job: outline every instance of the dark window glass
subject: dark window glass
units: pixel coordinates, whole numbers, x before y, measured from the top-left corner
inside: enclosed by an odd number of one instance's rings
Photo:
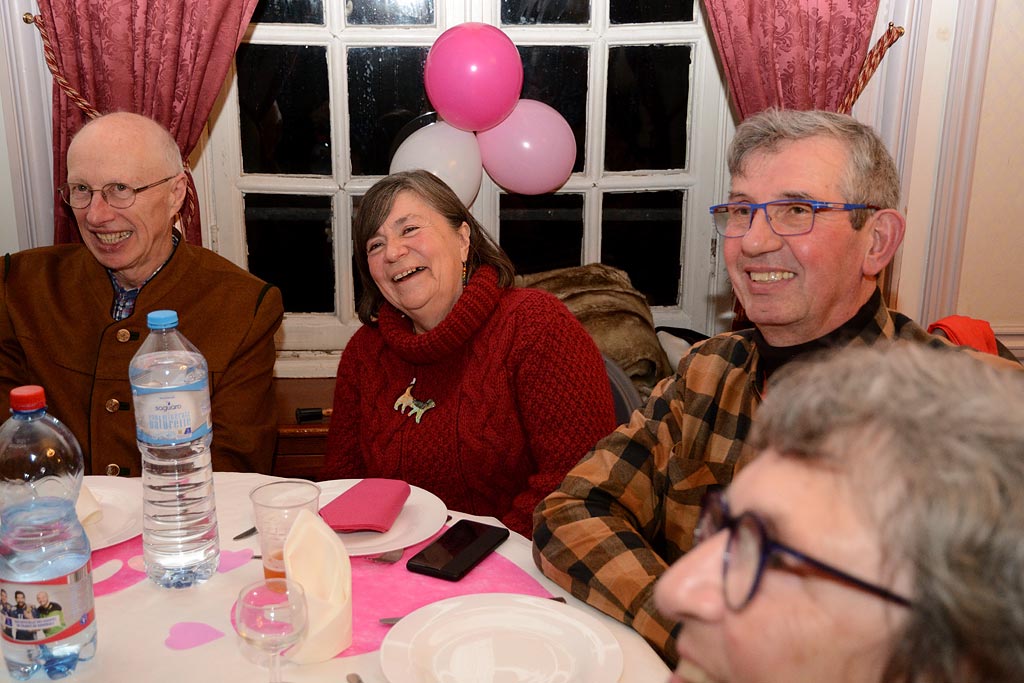
[[[566,119],[573,131],[576,142],[576,158],[572,172],[580,172],[584,170],[586,134],[586,110],[589,48],[562,46],[528,46],[518,48],[524,66],[524,80],[521,98],[537,100],[554,108]]]
[[[322,0],[260,0],[256,7],[251,20],[254,23],[287,23],[324,24],[324,13]]]
[[[431,110],[423,84],[423,69],[429,47],[366,47],[348,49],[348,86],[352,174],[357,175],[386,175],[389,170],[393,142],[401,130],[414,119]]]
[[[347,23],[351,25],[430,25],[434,23],[435,10],[433,0],[349,0],[345,3]]]
[[[249,272],[281,288],[285,311],[334,313],[335,294],[331,198],[324,196],[307,196],[248,193],[244,197]]]
[[[244,173],[262,173],[332,175],[330,108],[328,96],[328,78],[325,47],[242,44],[237,51],[238,90],[243,168]]]
[[[575,194],[517,195],[501,194],[500,199],[500,243],[515,265],[517,273],[524,274],[540,272],[558,268],[581,265],[583,232],[583,195]]]
[[[652,306],[676,306],[678,301],[682,258],[682,224],[685,193],[679,190],[632,193],[606,193],[602,199],[602,237],[601,262],[627,271],[634,287],[644,293]]]
[[[609,8],[611,24],[653,23],[674,22],[690,22],[694,20],[693,0],[610,0]]]
[[[609,49],[605,169],[615,171],[685,169],[687,161],[687,125],[691,48],[685,45],[616,46]]]
[[[589,0],[559,0],[555,3],[548,0],[501,0],[501,20],[503,24],[588,24],[590,20],[590,5]]]

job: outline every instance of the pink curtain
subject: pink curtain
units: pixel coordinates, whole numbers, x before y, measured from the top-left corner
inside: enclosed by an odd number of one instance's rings
[[[35,21],[50,49],[46,59],[55,76],[53,99],[53,144],[55,185],[66,179],[66,152],[71,137],[95,112],[131,111],[149,116],[165,125],[174,135],[185,160],[196,145],[258,0],[38,0],[40,14]],[[189,172],[189,192],[181,212],[185,238],[192,243],[201,243],[201,225],[194,184]],[[74,218],[55,194],[55,244],[79,240]],[[79,94],[82,102],[72,102],[75,93]]]
[[[717,50],[724,68],[735,113],[740,121],[754,113],[770,107],[837,111],[856,81],[864,63],[879,0],[704,0]]]

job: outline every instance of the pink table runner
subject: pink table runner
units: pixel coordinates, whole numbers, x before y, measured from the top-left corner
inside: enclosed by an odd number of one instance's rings
[[[410,572],[405,568],[405,561],[434,539],[432,538],[406,549],[402,559],[393,564],[381,564],[364,557],[352,557],[353,595],[353,644],[338,656],[351,656],[377,650],[389,627],[379,624],[380,617],[403,616],[423,606],[454,596],[481,593],[513,593],[550,598],[550,593],[525,571],[497,552],[491,555],[457,583]],[[95,584],[96,598],[126,589],[145,579],[141,562],[142,544],[139,536],[117,545],[95,551],[92,557],[94,571],[108,561],[121,561],[122,567],[111,576]],[[251,550],[238,551],[222,551],[220,572],[236,570],[243,555],[251,556]]]

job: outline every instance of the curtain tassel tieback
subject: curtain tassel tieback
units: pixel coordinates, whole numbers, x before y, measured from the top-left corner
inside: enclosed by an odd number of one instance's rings
[[[905,28],[896,26],[891,21],[887,29],[866,56],[864,64],[853,85],[839,106],[838,113],[849,114],[853,105],[878,67],[885,53],[905,32]]]

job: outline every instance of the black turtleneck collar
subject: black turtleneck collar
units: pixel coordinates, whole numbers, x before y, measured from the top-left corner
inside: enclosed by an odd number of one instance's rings
[[[765,382],[773,372],[795,358],[819,351],[846,346],[850,341],[859,336],[863,329],[872,322],[881,303],[881,292],[877,287],[872,296],[857,312],[850,320],[826,335],[802,344],[783,347],[776,347],[769,344],[755,326],[753,340],[760,356],[758,385],[763,387]]]

